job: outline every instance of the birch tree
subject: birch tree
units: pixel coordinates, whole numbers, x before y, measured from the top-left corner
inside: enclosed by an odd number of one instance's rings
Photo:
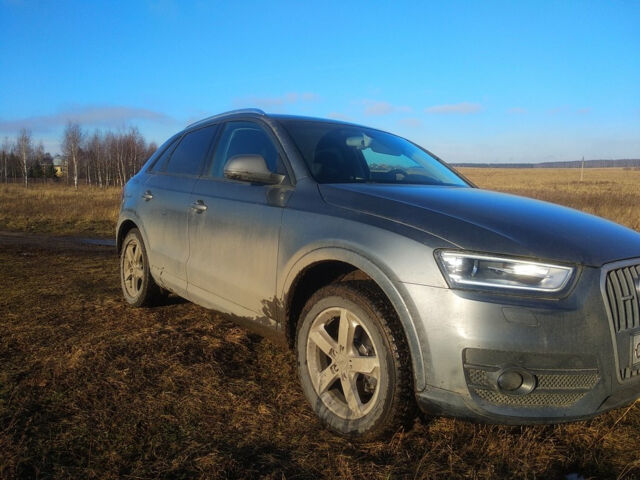
[[[83,136],[82,129],[78,123],[69,122],[66,127],[63,134],[62,149],[64,154],[67,158],[67,162],[70,160],[73,166],[74,180],[74,186],[77,191],[78,187],[78,160],[79,152]]]
[[[29,157],[31,153],[32,147],[31,132],[23,127],[19,133],[16,141],[17,151],[20,159],[23,175],[25,188],[29,187],[28,186],[28,163]]]
[[[45,149],[42,140],[40,140],[34,150],[33,149],[32,168],[33,176],[44,177],[46,176],[42,163],[45,157]]]
[[[8,183],[8,168],[9,158],[11,154],[13,148],[10,141],[9,137],[4,137],[1,149],[2,172],[3,176],[4,183]]]

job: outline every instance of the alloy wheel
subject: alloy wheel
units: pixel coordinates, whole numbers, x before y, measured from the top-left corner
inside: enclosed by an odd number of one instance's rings
[[[123,256],[123,263],[122,268],[123,282],[126,292],[130,297],[135,298],[139,295],[144,285],[144,257],[142,249],[137,240],[132,239],[126,244]]]
[[[352,420],[365,416],[375,405],[379,394],[380,372],[380,361],[377,353],[379,349],[362,321],[351,310],[335,307],[322,311],[313,321],[310,328],[306,346],[307,365],[312,384],[319,398],[328,409],[341,418]]]

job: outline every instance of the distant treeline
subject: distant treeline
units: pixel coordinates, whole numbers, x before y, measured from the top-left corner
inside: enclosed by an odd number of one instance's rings
[[[15,138],[5,137],[0,144],[0,182],[21,181],[27,186],[30,179],[49,179],[60,182],[73,183],[77,189],[79,181],[100,187],[121,186],[140,169],[143,164],[157,148],[155,143],[147,141],[135,126],[115,131],[86,131],[78,123],[69,123],[62,134],[61,143],[62,155],[53,157],[50,153],[45,151],[42,141],[35,143],[29,130],[22,128]]]
[[[456,167],[502,168],[581,168],[583,160],[577,160],[575,161],[543,162],[539,163],[453,163],[452,165]],[[640,159],[627,159],[605,160],[585,160],[584,163],[584,168],[606,168],[610,167],[625,168],[640,168]]]

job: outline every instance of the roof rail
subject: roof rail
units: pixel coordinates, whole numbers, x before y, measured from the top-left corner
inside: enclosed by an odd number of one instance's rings
[[[257,108],[245,108],[241,109],[238,109],[225,112],[208,117],[193,123],[185,127],[188,128],[219,118],[235,114],[249,113],[256,114],[263,116],[267,114],[262,110]]]

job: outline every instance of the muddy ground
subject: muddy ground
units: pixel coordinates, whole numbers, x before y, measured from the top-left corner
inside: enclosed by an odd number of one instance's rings
[[[640,478],[640,404],[611,412],[588,422],[557,426],[509,427],[480,425],[444,418],[420,418],[409,432],[399,432],[387,441],[359,446],[331,435],[320,426],[298,387],[292,354],[281,347],[237,327],[216,314],[174,297],[152,309],[130,309],[121,299],[114,247],[88,243],[76,238],[35,237],[3,233],[0,238],[0,478],[282,478],[293,479],[322,478],[369,479],[402,478],[567,478]]]

